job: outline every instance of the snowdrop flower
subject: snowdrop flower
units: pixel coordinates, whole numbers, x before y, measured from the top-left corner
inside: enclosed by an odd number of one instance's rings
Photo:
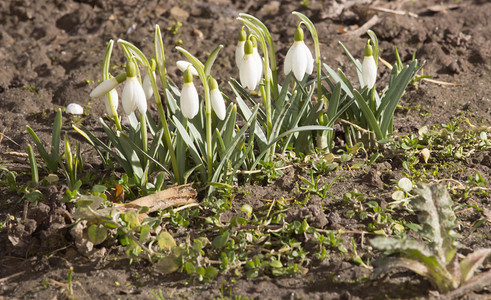
[[[143,91],[144,89],[146,99],[149,100],[153,95],[153,89],[151,81],[151,79],[148,73],[147,73],[144,78],[142,83]],[[151,74],[155,80],[156,75],[154,70]]]
[[[74,103],[70,103],[66,108],[66,112],[67,114],[78,115],[82,115],[83,113],[83,107],[78,104]]]
[[[196,89],[193,82],[193,76],[192,71],[190,67],[184,71],[184,83],[183,87],[181,91],[180,102],[181,109],[183,116],[189,119],[193,118],[198,114],[199,108],[199,97]]]
[[[141,84],[136,76],[136,67],[133,62],[129,62],[127,66],[127,77],[125,85],[123,89],[122,96],[122,103],[124,111],[128,115],[138,109],[141,114],[145,114],[147,110],[147,103],[145,93]]]
[[[122,73],[115,77],[106,80],[101,83],[90,93],[90,97],[98,97],[102,96],[106,94],[112,90],[119,84],[126,80],[127,75],[126,73]]]
[[[118,101],[118,94],[116,90],[117,89],[112,89],[110,92],[105,94],[105,103],[106,111],[108,116],[113,116],[113,110],[112,108],[113,107],[115,112],[117,111],[119,99]],[[111,98],[111,102],[109,100],[109,94]],[[112,107],[111,107],[111,103],[112,105]]]
[[[142,84],[142,86],[144,90],[146,99],[148,100],[152,97],[153,93],[153,89],[150,75],[147,71],[147,73],[144,78]],[[156,63],[155,59],[152,58],[150,63],[152,72],[151,73],[151,74],[155,80],[156,77],[155,71],[156,69]]]
[[[253,45],[251,40],[246,40],[244,47],[244,55],[240,63],[239,69],[240,73],[240,79],[242,86],[247,87],[251,90],[255,90],[260,81],[262,73],[262,61],[260,62],[258,61],[257,56],[254,55]]]
[[[240,68],[240,64],[242,59],[244,55],[244,45],[247,38],[247,35],[243,27],[242,28],[239,34],[239,37],[235,51],[235,59],[237,67]]]
[[[214,78],[210,77],[210,93],[212,109],[220,120],[224,120],[226,115],[226,109],[223,96],[218,88],[218,84],[216,80]]]
[[[371,45],[370,44],[370,40],[368,40],[367,44],[364,51],[364,58],[362,64],[362,77],[365,84],[366,85],[367,85],[369,89],[372,89],[376,81],[377,73],[377,65],[373,56],[373,50]]]
[[[257,43],[255,39],[253,39],[252,42],[253,48],[253,52],[252,54],[256,62],[257,67],[258,65],[259,71],[257,74],[257,82],[258,84],[261,80],[263,73],[263,61],[261,57],[258,52],[257,47]],[[271,78],[271,76],[269,73],[270,77],[268,78]],[[269,71],[269,66],[268,69]]]
[[[180,60],[181,61],[177,61],[176,64],[179,70],[183,72],[185,72],[188,68],[193,76],[197,76],[199,75],[197,71],[193,65],[189,62],[188,61],[184,61]]]
[[[295,41],[288,51],[285,59],[284,68],[284,72],[287,76],[292,70],[296,79],[300,81],[302,80],[305,74],[312,75],[314,61],[311,53],[309,49],[304,42],[304,37],[303,28],[297,27],[294,37]]]

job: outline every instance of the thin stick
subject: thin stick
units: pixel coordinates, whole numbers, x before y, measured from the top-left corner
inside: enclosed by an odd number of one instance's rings
[[[16,273],[6,277],[0,279],[0,283],[4,282],[16,277],[23,275],[26,271],[22,271],[17,273]]]
[[[355,30],[347,33],[347,35],[353,36],[357,36],[358,37],[366,33],[368,29],[369,29],[373,26],[379,22],[379,19],[375,14],[371,19],[364,24],[362,26]]]
[[[340,118],[339,120],[343,123],[350,125],[354,127],[360,131],[366,134],[373,133],[372,131],[368,130],[365,129],[357,125],[346,120]]]
[[[370,9],[381,12],[394,14],[399,15],[408,15],[415,18],[418,18],[418,15],[414,13],[406,11],[398,10],[393,10],[388,8],[378,7],[371,6]]]

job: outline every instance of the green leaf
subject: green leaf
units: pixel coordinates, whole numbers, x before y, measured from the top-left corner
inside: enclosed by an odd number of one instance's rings
[[[214,50],[209,56],[205,64],[205,69],[204,67],[205,75],[208,76],[211,74],[211,69],[218,55],[218,54],[223,47],[223,45],[218,45]]]
[[[159,270],[165,274],[169,274],[174,272],[178,270],[180,265],[176,262],[177,258],[177,257],[171,255],[161,259],[157,262],[156,266]]]
[[[103,225],[93,224],[88,227],[87,232],[89,241],[90,241],[95,245],[102,244],[100,243],[104,242],[107,237],[108,231]]]
[[[362,112],[364,117],[368,122],[370,127],[374,132],[377,139],[378,140],[385,138],[385,132],[381,131],[381,128],[380,128],[376,119],[372,111],[365,100],[362,96],[357,90],[353,90],[354,97]]]
[[[163,250],[169,250],[177,245],[173,237],[166,231],[161,231],[157,238],[157,240],[159,247]]]
[[[51,156],[50,161],[48,167],[51,171],[56,171],[57,169],[60,153],[59,155],[60,145],[61,134],[62,120],[62,113],[61,109],[58,109],[57,114],[56,114],[53,126],[52,137],[51,152]]]
[[[35,142],[36,148],[44,161],[45,161],[46,164],[48,164],[50,160],[50,156],[43,146],[43,144],[37,135],[30,126],[27,125],[26,127],[29,133]]]
[[[216,237],[215,238],[212,242],[212,244],[215,248],[219,249],[223,248],[226,244],[230,236],[230,232],[226,231]]]

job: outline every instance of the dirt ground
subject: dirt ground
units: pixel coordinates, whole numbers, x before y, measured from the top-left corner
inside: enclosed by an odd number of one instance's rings
[[[182,82],[174,62],[183,58],[174,46],[181,46],[202,59],[219,44],[225,45],[214,67],[219,84],[224,87],[229,78],[239,78],[234,59],[235,42],[242,23],[235,19],[241,11],[252,14],[264,22],[271,31],[280,65],[287,53],[298,19],[290,13],[298,10],[312,19],[319,34],[323,62],[335,69],[341,66],[351,77],[355,74],[337,41],[342,41],[353,54],[362,54],[367,36],[355,30],[372,20],[371,29],[378,35],[382,58],[394,63],[393,46],[397,45],[403,61],[408,62],[415,51],[417,59],[426,61],[423,73],[433,75],[432,79],[457,85],[442,84],[425,81],[407,93],[396,112],[394,123],[398,135],[416,133],[421,127],[452,123],[458,118],[468,118],[471,124],[489,127],[491,118],[491,3],[484,0],[427,1],[311,0],[309,7],[302,6],[301,1],[260,1],[212,0],[194,1],[83,0],[51,1],[13,0],[0,2],[0,132],[4,132],[0,144],[0,164],[29,180],[29,164],[25,152],[31,140],[25,125],[32,127],[43,141],[49,141],[55,109],[76,102],[87,111],[80,122],[96,132],[102,132],[98,120],[105,108],[102,101],[88,97],[101,75],[102,61],[107,41],[120,38],[132,42],[146,53],[152,53],[154,25],[159,24],[164,36],[169,76],[179,86]],[[77,253],[67,232],[70,207],[59,203],[64,191],[51,187],[43,191],[50,201],[28,211],[28,222],[24,224],[24,240],[16,243],[7,238],[6,230],[0,229],[0,299],[56,299],[65,297],[68,268],[74,266],[75,297],[82,299],[153,299],[152,291],[161,291],[166,298],[210,298],[237,295],[260,299],[341,299],[432,298],[428,281],[409,272],[403,272],[382,280],[370,279],[370,271],[345,259],[335,258],[312,262],[306,274],[277,277],[262,276],[252,280],[221,275],[209,283],[189,284],[184,274],[161,275],[143,261],[130,264],[117,249],[98,257],[87,258]],[[354,176],[335,174],[347,178],[342,185],[334,185],[331,193],[338,196],[354,188],[381,201],[390,201],[392,181],[401,177],[402,167],[395,162],[382,162],[354,172]],[[262,198],[295,197],[294,189],[302,171],[300,167],[286,169],[284,176],[271,184],[248,186],[236,198],[237,204],[261,205]],[[356,222],[341,217],[344,209],[336,199],[322,204],[320,199],[312,198],[308,206],[289,212],[289,218],[299,218],[311,211],[317,228],[356,230]],[[24,207],[18,196],[2,187],[0,197],[0,223],[7,214],[21,217]],[[471,158],[457,181],[465,177],[477,169],[489,183],[491,176],[490,151]],[[484,238],[480,240],[469,234],[464,237],[465,250],[491,246],[489,219],[478,231]],[[467,295],[464,299],[490,299],[491,290],[489,286],[483,291]],[[88,149],[83,155],[96,174],[101,167]],[[491,202],[488,196],[471,200],[490,210]],[[65,117],[64,129],[74,138],[79,138],[71,128],[69,119]],[[121,52],[118,48],[113,55],[113,63],[125,63]],[[463,224],[471,224],[479,216],[463,214]],[[389,71],[383,68],[380,80],[387,78]],[[391,176],[380,176],[390,170]],[[312,42],[307,38],[306,43],[312,48]],[[156,112],[155,104],[149,108]]]

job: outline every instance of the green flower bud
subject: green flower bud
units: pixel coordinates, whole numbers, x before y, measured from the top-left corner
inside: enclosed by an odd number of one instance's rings
[[[370,39],[369,41],[368,39],[367,44],[364,51],[364,56],[367,57],[373,56],[373,50],[371,45],[370,44]]]
[[[192,72],[189,67],[184,71],[184,83],[192,83],[193,81],[193,76]]]
[[[304,39],[304,33],[303,29],[299,26],[296,30],[294,35],[294,39],[296,42],[303,41]]]

